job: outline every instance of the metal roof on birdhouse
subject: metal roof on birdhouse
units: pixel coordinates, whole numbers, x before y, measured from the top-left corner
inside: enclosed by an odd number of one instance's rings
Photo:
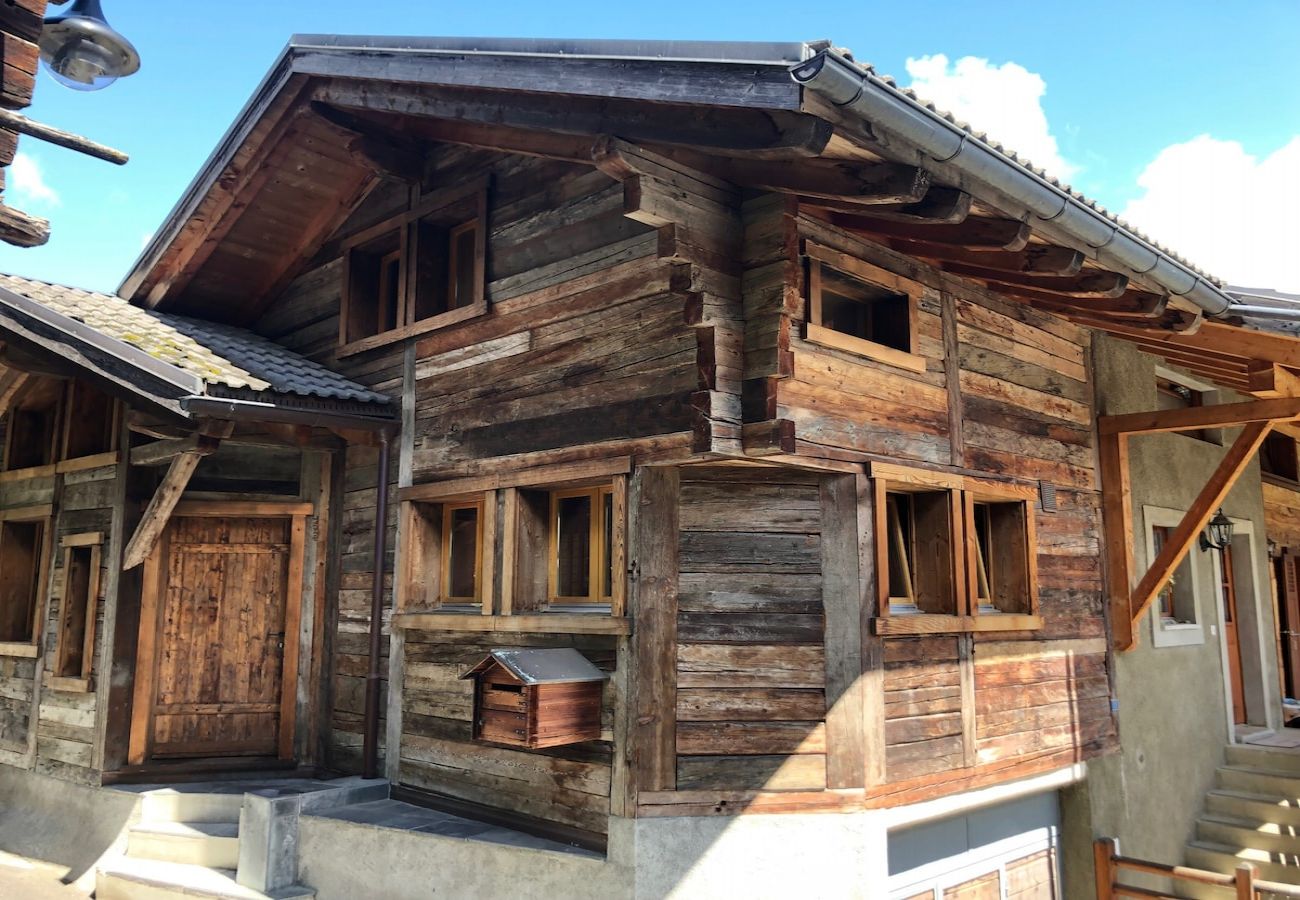
[[[495,663],[502,666],[523,683],[528,685],[601,681],[609,678],[608,674],[600,670],[578,651],[571,648],[553,648],[549,649],[494,649],[480,662],[460,677],[466,679],[481,673]]]

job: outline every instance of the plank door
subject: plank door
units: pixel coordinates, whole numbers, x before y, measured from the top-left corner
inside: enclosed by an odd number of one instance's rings
[[[1228,667],[1228,676],[1230,681],[1233,711],[1233,721],[1238,724],[1245,724],[1246,719],[1241,654],[1237,625],[1238,621],[1232,546],[1230,545],[1221,550],[1220,565],[1224,603],[1224,637],[1227,649]]]
[[[150,558],[142,613],[140,671],[152,685],[137,685],[137,700],[147,698],[148,717],[143,736],[133,735],[133,760],[197,757],[270,756],[292,759],[298,610],[301,594],[303,520],[299,517],[255,517],[187,516],[174,518]]]

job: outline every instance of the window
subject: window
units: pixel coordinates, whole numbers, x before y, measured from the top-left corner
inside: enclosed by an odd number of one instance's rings
[[[6,420],[5,449],[5,470],[9,471],[47,465],[55,461],[55,450],[61,400],[64,392],[62,383],[51,379],[35,379],[13,402]]]
[[[1202,643],[1204,639],[1198,617],[1198,599],[1203,567],[1209,564],[1206,553],[1194,541],[1187,554],[1177,568],[1168,583],[1161,588],[1153,602],[1152,623],[1154,646],[1175,646]],[[1150,565],[1168,542],[1184,515],[1183,511],[1153,507],[1144,507],[1143,512],[1146,528],[1146,566]]]
[[[1179,379],[1158,370],[1156,378],[1156,408],[1162,410],[1184,409],[1201,407],[1213,402],[1213,392],[1200,390]],[[1207,442],[1220,443],[1218,429],[1198,429],[1194,430],[1176,432]]]
[[[491,564],[494,551],[495,493],[484,495],[451,498],[435,503],[408,502],[403,505],[404,526],[403,605],[405,609],[426,610],[448,607],[484,606],[484,599],[489,598],[483,612],[491,611]]]
[[[1288,434],[1275,431],[1266,436],[1259,455],[1262,473],[1293,482],[1300,481],[1300,465],[1298,467],[1296,439]]]
[[[613,491],[609,486],[602,487],[551,491],[550,496],[550,602],[561,604],[588,603],[610,603],[613,583],[611,550],[613,530]]]
[[[952,511],[953,492],[948,491],[904,491],[888,490],[886,494],[886,521],[888,552],[889,609],[891,614],[924,613],[959,615],[955,575],[954,522]]]
[[[444,504],[442,516],[442,569],[444,574],[441,599],[445,603],[481,603],[480,572],[482,565],[482,500],[469,502]]]
[[[1030,614],[1032,610],[1031,589],[1034,578],[1034,563],[1030,544],[1032,511],[1028,501],[984,498],[976,494],[967,494],[969,509],[968,527],[974,536],[974,544],[970,549],[973,584],[972,596],[977,600],[978,614]]]
[[[486,182],[480,181],[426,195],[407,210],[342,242],[347,259],[339,337],[347,352],[356,352],[486,313],[485,265],[486,247]]]
[[[912,470],[885,464],[872,464],[875,504],[876,562],[879,614],[874,627],[879,634],[909,634],[974,630],[1010,630],[1041,627],[1037,607],[1036,544],[1033,501],[1037,489],[1028,485],[999,484],[954,474]]]
[[[91,690],[89,680],[93,666],[97,606],[99,598],[100,564],[102,535],[97,534],[80,534],[64,537],[63,578],[58,644],[53,674],[58,678],[82,680],[82,690]]]
[[[44,568],[46,524],[44,520],[26,521],[0,521],[0,644],[36,644],[40,635],[39,618],[42,595],[41,586],[41,574]]]
[[[811,342],[876,359],[881,362],[917,371],[926,371],[925,359],[917,355],[915,317],[922,286],[888,271],[841,253],[810,243],[805,247],[808,255],[806,339]]]
[[[117,402],[82,381],[74,381],[69,384],[68,390],[63,441],[62,459],[72,459],[110,452],[116,448]]]

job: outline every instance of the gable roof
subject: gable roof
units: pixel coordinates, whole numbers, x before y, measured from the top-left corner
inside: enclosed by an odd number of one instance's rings
[[[195,398],[221,398],[250,401],[283,407],[308,402],[319,409],[321,401],[346,405],[351,413],[389,417],[392,398],[372,390],[245,329],[142,309],[117,296],[0,273],[0,333],[21,333],[22,338],[58,352],[57,347],[73,344],[111,356],[173,389],[149,387],[137,380],[135,386],[179,409]]]
[[[599,669],[575,648],[492,649],[486,657],[459,677],[465,680],[485,670],[498,663],[525,685],[601,681],[609,678],[609,674]]]

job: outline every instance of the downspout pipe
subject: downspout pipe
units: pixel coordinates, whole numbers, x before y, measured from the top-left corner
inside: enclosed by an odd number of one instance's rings
[[[1226,293],[1164,252],[1126,230],[1063,190],[893,87],[870,71],[828,48],[791,68],[792,78],[842,110],[864,120],[885,146],[898,144],[922,154],[924,166],[950,178],[960,186],[997,197],[1007,213],[1059,233],[1090,249],[1100,263],[1150,279],[1174,296],[1182,297],[1213,317],[1230,315],[1232,300]]]
[[[392,429],[386,428],[379,432],[379,454],[376,478],[376,500],[373,543],[374,557],[370,615],[369,656],[366,680],[363,733],[363,777],[369,779],[378,778],[378,742],[381,677],[382,631],[385,567],[384,562],[387,551],[388,478]]]

